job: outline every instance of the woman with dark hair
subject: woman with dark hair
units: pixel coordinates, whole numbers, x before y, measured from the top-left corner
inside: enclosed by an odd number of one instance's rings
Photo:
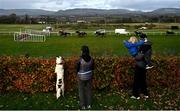
[[[81,55],[79,60],[78,61],[77,66],[77,70],[79,82],[79,93],[80,105],[81,109],[85,109],[86,108],[90,109],[91,108],[92,96],[92,79],[94,67],[94,62],[92,58],[89,54],[89,50],[88,46],[82,46],[81,51],[82,54]]]

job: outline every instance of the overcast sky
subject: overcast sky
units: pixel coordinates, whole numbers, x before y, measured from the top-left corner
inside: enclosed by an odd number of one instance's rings
[[[124,9],[137,10],[148,11],[160,8],[180,8],[180,0],[0,0],[0,9],[42,9],[54,11],[61,10],[77,8],[88,8],[105,9]]]

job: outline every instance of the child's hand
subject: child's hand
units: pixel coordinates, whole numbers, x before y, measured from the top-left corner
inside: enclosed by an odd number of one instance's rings
[[[148,41],[146,37],[144,40],[144,42],[147,42]]]

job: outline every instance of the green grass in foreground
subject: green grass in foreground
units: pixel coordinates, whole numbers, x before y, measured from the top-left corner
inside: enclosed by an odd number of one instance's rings
[[[104,91],[94,91],[92,109],[101,110],[109,109],[110,110],[114,109],[113,110],[132,109],[136,110],[141,109],[151,110],[158,109],[180,109],[180,97],[179,93],[180,89],[172,90],[165,88],[164,89],[160,88],[151,88],[150,91],[150,97],[149,99],[145,99],[141,98],[140,100],[135,100],[131,99],[129,94],[128,93],[129,91],[123,89],[119,91],[108,91],[110,90]],[[51,109],[52,110],[64,109],[70,110],[75,109],[79,109],[78,93],[79,92],[76,91],[72,92],[65,92],[65,97],[61,97],[57,100],[56,101],[55,94],[56,93],[42,93],[32,94],[14,93],[10,94],[0,95],[0,110],[30,110],[28,109],[35,110],[47,110]]]
[[[91,55],[96,56],[122,56],[129,55],[128,51],[127,50],[124,46],[123,44],[123,40],[128,40],[130,36],[121,36],[109,35],[108,34],[106,38],[95,37],[94,35],[89,35],[85,38],[80,38],[76,36],[72,36],[65,38],[59,36],[55,36],[47,37],[47,38],[46,42],[42,43],[22,42],[14,42],[13,37],[13,35],[0,35],[0,55],[9,55],[16,56],[23,55],[27,53],[31,56],[36,57],[43,57],[47,58],[59,55],[66,56],[79,56],[81,52],[80,51],[81,46],[84,45],[88,45],[90,49],[91,53]],[[167,36],[169,37],[161,36],[149,36],[149,41],[150,39],[153,43],[153,54],[156,55],[179,55],[180,53],[180,37],[178,36]]]

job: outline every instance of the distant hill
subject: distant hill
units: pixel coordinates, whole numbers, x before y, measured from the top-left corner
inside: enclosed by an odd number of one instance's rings
[[[136,14],[141,15],[173,15],[180,15],[180,8],[163,8],[159,9],[149,12],[136,11],[132,11],[124,9],[112,9],[108,10],[102,9],[91,9],[84,8],[80,9],[76,9],[60,10],[55,12],[53,11],[49,11],[38,9],[0,9],[0,15],[9,15],[13,13],[15,13],[17,15],[24,15],[26,14],[34,16],[43,15],[61,16],[104,16],[111,15],[109,16],[116,15],[132,15]]]
[[[166,15],[164,14],[173,15],[180,15],[180,8],[162,8],[155,10],[150,13],[161,15]]]
[[[54,13],[53,11],[49,11],[38,9],[0,9],[0,15],[9,15],[13,13],[17,15],[25,15],[25,14],[37,16],[40,15],[50,15]]]
[[[108,10],[100,9],[71,9],[67,10],[64,10],[66,11],[60,10],[55,13],[55,15],[71,16],[73,15],[74,16],[79,16],[77,15],[82,16],[95,16],[100,15],[98,16],[107,15],[116,15],[127,14],[138,13],[142,13],[140,12],[127,10],[125,9],[112,9]]]

